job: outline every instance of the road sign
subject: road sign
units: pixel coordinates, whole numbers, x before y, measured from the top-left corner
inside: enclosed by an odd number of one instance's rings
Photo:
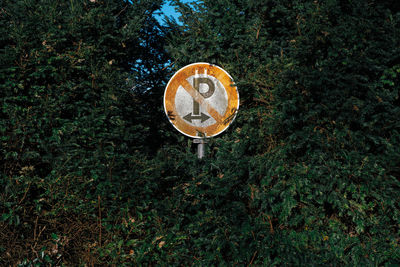
[[[228,128],[236,116],[239,106],[239,96],[237,88],[234,84],[232,77],[224,70],[218,66],[207,63],[195,63],[185,66],[176,72],[167,84],[164,95],[164,110],[169,120],[174,127],[183,134],[193,138],[213,137],[221,133]]]

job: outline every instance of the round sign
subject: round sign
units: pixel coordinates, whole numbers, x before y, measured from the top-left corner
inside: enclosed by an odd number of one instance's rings
[[[218,135],[228,128],[236,116],[239,106],[239,96],[237,88],[234,84],[232,77],[224,70],[218,66],[207,63],[196,63],[185,66],[176,72],[167,84],[164,95],[164,109],[167,116],[172,125],[179,131],[185,135],[194,138],[212,137]]]

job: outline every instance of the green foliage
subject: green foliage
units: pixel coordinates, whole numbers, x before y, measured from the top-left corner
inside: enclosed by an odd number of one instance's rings
[[[204,162],[205,169],[194,177],[207,191],[194,187],[191,194],[196,200],[198,213],[192,219],[185,217],[188,227],[185,233],[198,229],[191,246],[203,265],[225,263],[277,265],[303,265],[329,263],[335,265],[376,265],[393,264],[399,261],[399,127],[398,120],[400,112],[397,75],[399,46],[399,8],[388,3],[360,1],[354,3],[339,1],[202,1],[192,10],[184,4],[179,5],[183,15],[182,35],[173,35],[169,50],[180,66],[189,62],[204,61],[220,65],[235,77],[241,94],[240,112],[233,128],[212,146],[209,162]],[[204,230],[207,220],[211,221],[211,230]],[[182,209],[182,214],[191,213]]]
[[[0,127],[1,188],[0,199],[1,220],[0,263],[25,266],[68,265],[195,265],[199,266],[228,265],[294,266],[313,265],[390,266],[400,263],[400,122],[399,84],[400,80],[400,9],[396,1],[284,1],[280,0],[252,1],[202,0],[190,5],[174,1],[181,14],[181,26],[170,20],[164,28],[152,17],[163,1],[62,1],[26,0],[4,2],[1,12]],[[168,125],[161,106],[164,85],[172,72],[189,63],[200,61],[214,63],[226,69],[234,78],[239,88],[241,103],[237,118],[227,131],[208,143],[206,157],[200,161],[195,156],[195,145]]]
[[[9,256],[1,259],[2,264],[22,256],[32,258],[38,251],[38,240],[46,240],[51,232],[67,234],[60,227],[68,217],[73,218],[72,225],[79,224],[79,220],[95,221],[100,209],[105,217],[118,214],[127,200],[129,193],[119,193],[136,175],[136,167],[154,148],[146,143],[151,139],[158,139],[155,124],[148,116],[162,115],[160,107],[147,107],[155,103],[154,96],[162,95],[162,85],[167,74],[162,70],[167,59],[163,49],[163,34],[152,15],[160,6],[161,1],[128,2],[124,1],[30,1],[3,1],[1,19],[2,30],[1,43],[1,95],[0,125],[1,147],[1,201],[2,225],[15,236],[16,244],[10,244],[8,235],[1,238],[1,246],[6,248]],[[14,251],[14,247],[25,240],[34,244],[31,249]],[[66,235],[65,243],[69,243],[69,250],[77,238]],[[85,251],[88,241],[82,238],[78,246],[81,251]],[[81,256],[72,256],[71,261],[76,263],[82,260]],[[82,222],[82,228],[88,227]]]

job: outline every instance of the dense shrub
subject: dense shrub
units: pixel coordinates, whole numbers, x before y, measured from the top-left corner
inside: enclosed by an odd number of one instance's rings
[[[157,146],[157,141],[149,145],[149,140],[158,139],[157,124],[148,118],[156,113],[162,114],[160,108],[153,105],[162,94],[162,86],[166,75],[162,69],[167,61],[163,48],[163,34],[152,14],[159,8],[161,1],[37,1],[2,1],[1,16],[1,109],[0,113],[1,159],[1,193],[2,233],[0,244],[2,265],[23,259],[44,261],[43,257],[52,262],[83,263],[83,254],[102,245],[102,219],[110,215],[111,221],[128,205],[127,201],[135,191],[128,191],[141,181],[134,181],[141,161]],[[55,246],[66,248],[63,252]]]
[[[181,14],[182,25],[170,20],[163,28],[151,16],[161,3],[150,1],[29,1],[5,1],[1,15],[2,47],[0,132],[1,180],[0,208],[2,214],[0,240],[0,264],[107,265],[288,265],[346,265],[357,266],[394,265],[400,263],[400,122],[399,84],[400,80],[400,8],[396,1],[284,1],[280,0],[248,1],[203,0],[191,5],[175,2]],[[241,103],[237,118],[228,130],[208,143],[206,157],[200,161],[195,157],[195,147],[189,139],[178,134],[168,123],[161,108],[163,88],[172,71],[190,63],[200,61],[214,63],[226,69],[234,78],[239,88]]]
[[[184,34],[172,36],[169,51],[181,65],[195,61],[206,61],[222,66],[237,80],[241,97],[240,113],[233,129],[212,144],[209,161],[205,161],[202,170],[186,188],[193,199],[189,210],[182,209],[184,233],[190,234],[190,247],[202,265],[225,263],[276,265],[303,265],[328,263],[334,265],[379,265],[399,263],[399,246],[399,124],[400,111],[399,100],[399,7],[392,3],[381,1],[202,1],[193,9],[181,4]]]

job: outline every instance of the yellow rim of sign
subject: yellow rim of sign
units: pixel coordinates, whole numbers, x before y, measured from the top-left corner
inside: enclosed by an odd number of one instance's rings
[[[182,68],[175,73],[167,84],[164,94],[164,109],[167,116],[172,125],[180,132],[185,135],[194,138],[212,137],[221,133],[227,129],[235,118],[239,107],[239,96],[237,88],[233,81],[232,77],[223,69],[215,65],[202,62],[201,62],[188,65]],[[186,79],[196,73],[203,73],[206,71],[209,76],[213,76],[220,81],[226,91],[228,98],[228,104],[223,116],[220,115],[207,101]],[[175,104],[175,97],[179,86],[182,86],[199,105],[211,115],[215,119],[216,123],[205,127],[194,126],[188,123],[178,115]]]

